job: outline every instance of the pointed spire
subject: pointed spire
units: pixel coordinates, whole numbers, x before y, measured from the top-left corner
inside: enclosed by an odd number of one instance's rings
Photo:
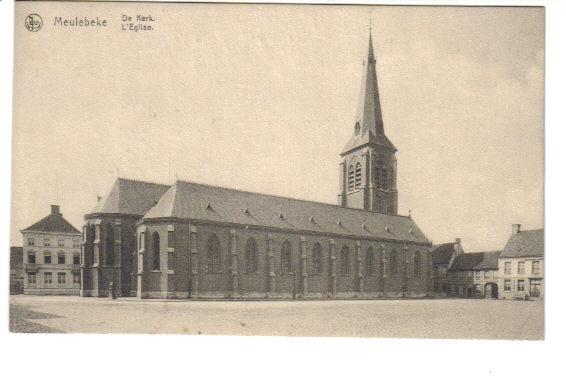
[[[391,150],[396,151],[395,147],[385,135],[384,130],[381,108],[376,69],[376,62],[373,45],[371,25],[370,25],[367,57],[363,65],[363,74],[356,116],[353,129],[354,133],[349,141],[340,154],[343,155],[366,144],[375,144],[380,145]]]
[[[370,28],[367,58],[364,64],[364,77],[363,75],[356,120],[360,125],[362,137],[366,132],[371,132],[373,136],[384,133],[383,128],[383,124],[377,79],[376,67],[376,63],[373,46],[371,27]]]

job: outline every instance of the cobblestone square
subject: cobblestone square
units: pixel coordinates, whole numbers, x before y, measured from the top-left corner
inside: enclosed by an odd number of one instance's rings
[[[544,338],[544,301],[524,301],[465,299],[387,300],[285,301],[162,301],[125,298],[115,300],[96,298],[41,296],[12,296],[10,302],[10,329],[14,332],[116,333],[129,333],[215,335],[325,336],[348,337],[490,339],[511,339],[540,340]]]

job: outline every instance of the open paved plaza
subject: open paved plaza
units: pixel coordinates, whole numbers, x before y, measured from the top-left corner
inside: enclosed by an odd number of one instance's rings
[[[359,337],[511,339],[539,340],[544,338],[544,301],[514,301],[459,299],[387,300],[281,301],[173,301],[139,300],[132,298],[112,299],[48,296],[28,296],[18,295],[10,298],[10,328],[14,332],[116,333],[146,333],[208,335],[332,336]]]

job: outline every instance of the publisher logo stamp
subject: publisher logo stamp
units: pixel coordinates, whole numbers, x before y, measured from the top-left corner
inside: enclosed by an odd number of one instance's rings
[[[26,17],[25,21],[25,25],[28,30],[32,32],[36,32],[40,30],[42,28],[43,22],[41,17],[37,14],[31,14]]]

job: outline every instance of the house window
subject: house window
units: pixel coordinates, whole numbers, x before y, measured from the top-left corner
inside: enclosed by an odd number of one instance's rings
[[[420,252],[417,252],[414,257],[414,274],[417,278],[418,277],[421,275],[421,257]]]
[[[504,274],[511,274],[511,262],[505,262],[504,265]]]
[[[51,264],[51,252],[49,251],[44,251],[44,264]]]
[[[50,239],[46,239],[48,238],[44,239],[44,246],[46,247],[50,247]]]
[[[58,284],[65,284],[66,282],[66,273],[62,272],[59,272],[58,275]]]
[[[29,246],[33,246],[35,245],[34,240],[34,238],[28,238],[27,241],[27,245]]]
[[[36,262],[36,256],[35,252],[31,251],[28,251],[28,263],[31,264],[35,264]]]
[[[51,284],[52,282],[52,273],[50,272],[45,272],[44,275],[44,284]]]
[[[80,265],[80,254],[78,253],[74,253],[73,256],[73,264],[76,265]]]
[[[540,274],[540,261],[532,261],[532,274]]]
[[[488,272],[487,271],[483,271],[483,277],[484,279],[488,279]]]
[[[475,271],[474,273],[475,275],[473,276],[477,279],[479,279],[481,276],[481,272],[479,271]]]
[[[247,242],[246,246],[245,257],[245,269],[246,273],[257,273],[257,244],[254,238],[250,238]]]
[[[56,263],[61,264],[65,264],[65,254],[63,252],[59,252],[58,255],[57,260],[59,261]]]
[[[28,273],[27,276],[27,280],[29,285],[35,285],[36,283],[36,273]]]
[[[525,274],[525,261],[519,261],[518,264],[518,274]]]
[[[157,270],[156,271],[160,270],[160,237],[158,233],[154,232],[152,236],[152,242],[153,250],[152,248],[153,262],[153,270]]]
[[[525,290],[525,281],[523,280],[518,280],[517,283],[517,291],[522,292],[526,291]]]
[[[355,171],[355,180],[354,187],[355,189],[359,189],[361,188],[362,174],[362,170],[361,165],[359,162],[356,164]]]
[[[375,269],[374,252],[372,248],[368,248],[366,254],[366,274],[369,276],[373,276],[375,273]]]
[[[390,264],[391,274],[393,275],[397,275],[398,273],[397,255],[396,255],[395,251],[392,251],[390,257]]]
[[[292,269],[291,256],[291,247],[290,242],[286,241],[282,244],[281,251],[281,272],[284,273],[291,273]]]
[[[318,243],[316,243],[313,248],[312,253],[312,274],[317,275],[322,274],[323,270],[323,266],[322,253],[321,245]]]
[[[65,246],[65,242],[64,239],[58,239],[58,247],[63,247]]]
[[[353,164],[351,164],[348,169],[348,177],[347,181],[348,191],[353,191],[355,183],[354,184],[355,178],[355,169]]]
[[[213,234],[209,238],[207,244],[206,261],[207,259],[207,273],[220,273],[221,271],[220,245],[220,242],[217,236]]]
[[[80,248],[80,242],[76,241],[73,241],[73,248]]]
[[[74,274],[73,275],[73,284],[76,285],[80,285],[80,274],[76,273]]]
[[[341,253],[341,271],[342,275],[349,275],[350,273],[350,256],[348,246],[347,248],[346,246],[342,248]]]
[[[541,292],[541,280],[531,280],[530,285],[530,295],[533,297],[539,297]]]
[[[509,292],[511,291],[511,280],[507,279],[505,280],[504,281],[504,291]]]

